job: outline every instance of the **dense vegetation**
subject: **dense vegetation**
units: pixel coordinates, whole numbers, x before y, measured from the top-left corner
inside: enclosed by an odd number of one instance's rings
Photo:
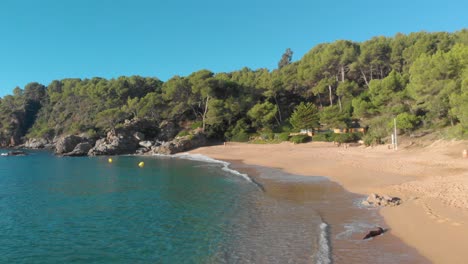
[[[345,128],[359,125],[370,127],[366,136],[368,141],[379,141],[389,134],[391,121],[396,117],[398,128],[405,133],[416,131],[441,131],[452,137],[465,137],[468,133],[468,29],[453,33],[434,33],[420,32],[407,35],[399,34],[393,37],[376,37],[361,43],[343,40],[317,45],[298,61],[292,62],[292,51],[288,48],[278,63],[278,69],[271,71],[264,69],[253,70],[246,68],[233,72],[216,74],[207,70],[200,70],[186,77],[175,76],[165,82],[152,78],[133,76],[108,80],[100,78],[86,79],[66,79],[53,81],[46,87],[37,83],[28,84],[24,89],[15,88],[12,95],[7,95],[0,100],[0,137],[5,143],[23,136],[52,138],[56,135],[78,133],[101,134],[111,127],[115,127],[125,119],[136,117],[149,119],[155,122],[167,120],[202,128],[210,137],[246,141],[251,133],[264,133],[281,132],[303,128]]]

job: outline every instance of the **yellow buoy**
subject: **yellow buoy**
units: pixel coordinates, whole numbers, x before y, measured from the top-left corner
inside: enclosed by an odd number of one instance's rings
[[[137,165],[141,168],[144,167],[144,162],[141,162]]]
[[[113,161],[112,158],[109,158],[108,161],[110,163],[114,162]]]

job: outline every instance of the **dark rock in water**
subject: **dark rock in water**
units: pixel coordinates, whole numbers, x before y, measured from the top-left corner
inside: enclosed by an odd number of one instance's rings
[[[366,235],[363,239],[368,239],[382,234],[386,232],[385,231],[383,228],[379,227],[378,228],[377,230],[373,230],[371,231],[367,234]]]
[[[84,142],[77,144],[73,150],[73,151],[63,154],[63,156],[86,156],[91,148],[94,147],[88,142]]]
[[[379,206],[397,206],[401,204],[401,199],[397,197],[393,197],[386,195],[380,195],[373,193],[371,194],[370,194],[368,198],[362,202],[363,205],[370,206],[378,207]]]
[[[2,153],[2,156],[25,156],[29,154],[23,151],[10,151],[6,153]]]
[[[165,142],[158,146],[153,146],[151,152],[154,154],[165,154],[167,155],[185,151],[202,146],[206,145],[207,141],[205,134],[201,133],[197,133],[193,135],[189,135],[182,137],[178,137],[171,141]]]

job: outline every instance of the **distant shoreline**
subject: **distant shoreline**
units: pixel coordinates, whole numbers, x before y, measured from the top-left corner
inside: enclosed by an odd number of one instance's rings
[[[323,175],[340,184],[349,191],[367,195],[374,192],[401,197],[404,203],[400,206],[383,208],[379,211],[390,228],[390,233],[400,238],[408,245],[417,249],[419,253],[434,263],[461,263],[468,258],[468,253],[464,247],[468,239],[468,160],[461,158],[461,151],[468,146],[466,141],[438,141],[426,147],[415,147],[410,144],[402,145],[399,151],[390,150],[385,146],[370,148],[361,147],[339,148],[329,143],[311,143],[295,145],[287,143],[265,145],[236,143],[229,143],[225,146],[215,146],[199,148],[189,152],[203,154],[215,159],[239,161],[249,165],[256,165],[282,169],[289,173],[301,175]]]

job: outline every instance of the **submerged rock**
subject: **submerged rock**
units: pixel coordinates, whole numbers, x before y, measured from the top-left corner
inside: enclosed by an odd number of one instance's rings
[[[23,151],[18,151],[18,150],[16,151],[10,151],[6,153],[2,153],[1,156],[25,156],[29,154]]]

